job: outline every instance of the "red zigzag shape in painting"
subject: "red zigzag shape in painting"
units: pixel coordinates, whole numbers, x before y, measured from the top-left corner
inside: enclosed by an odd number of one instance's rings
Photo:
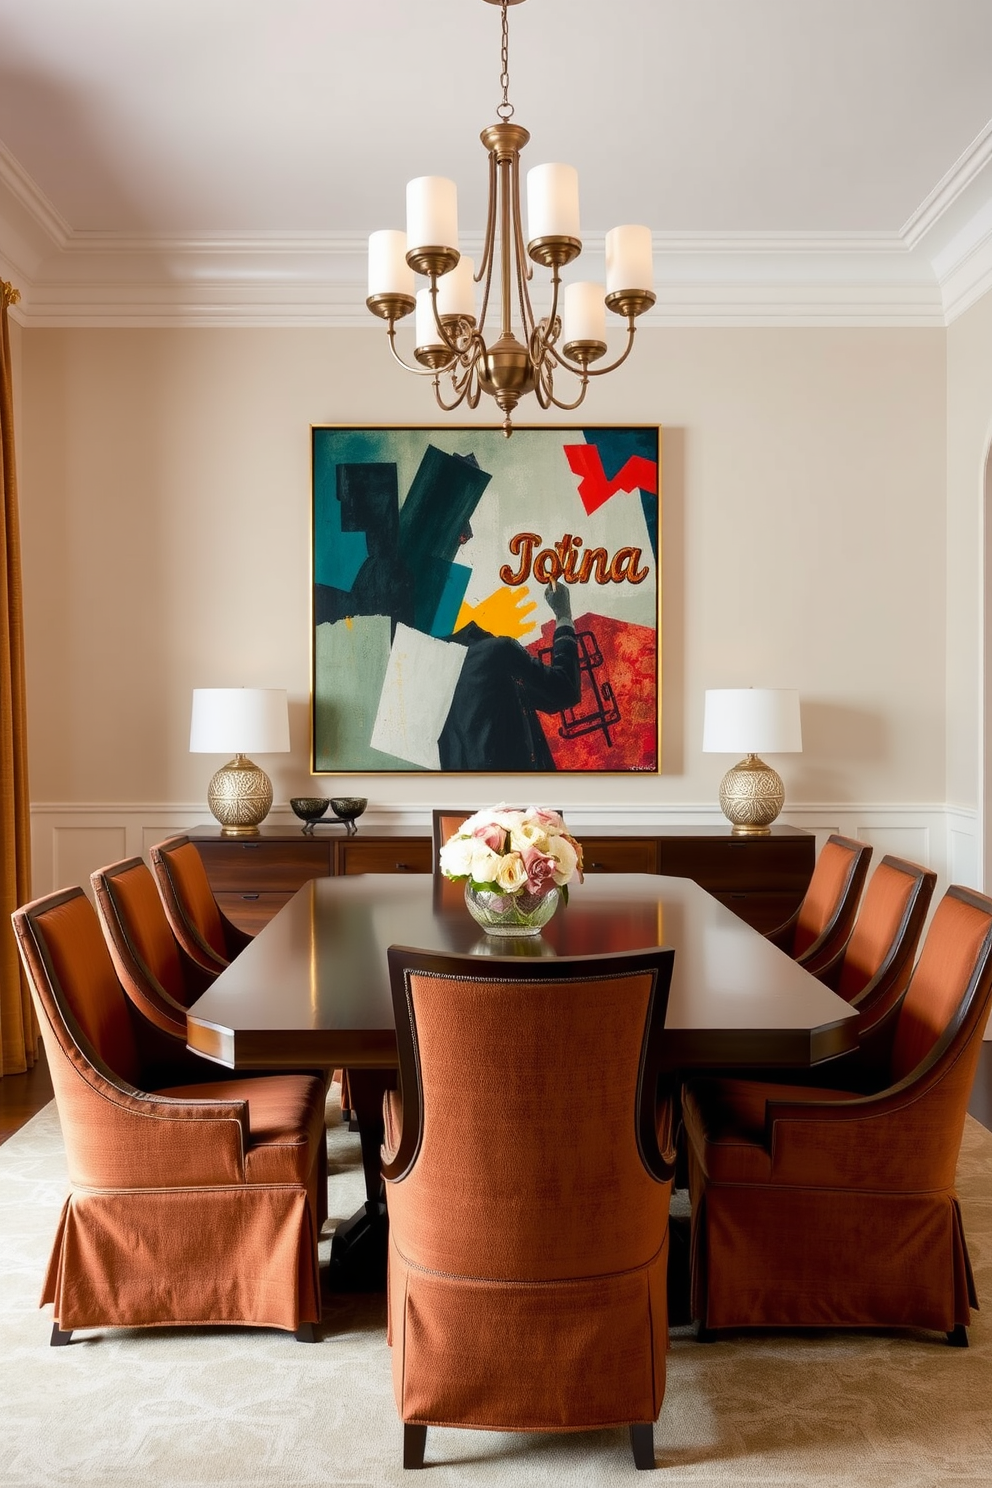
[[[582,444],[563,447],[571,469],[579,478],[578,493],[588,516],[594,512],[620,490],[628,492],[640,489],[656,494],[656,463],[642,456],[631,456],[612,480],[607,480],[598,447],[594,444]]]

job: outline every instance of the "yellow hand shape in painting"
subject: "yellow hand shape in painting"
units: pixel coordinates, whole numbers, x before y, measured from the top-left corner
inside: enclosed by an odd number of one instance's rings
[[[473,621],[482,629],[495,636],[507,636],[517,639],[535,629],[535,622],[525,620],[536,608],[536,601],[528,600],[529,590],[525,585],[516,588],[502,587],[475,606],[463,603],[457,618],[455,629],[459,629]]]

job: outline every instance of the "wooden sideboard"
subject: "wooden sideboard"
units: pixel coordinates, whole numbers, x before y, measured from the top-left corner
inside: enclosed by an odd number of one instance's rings
[[[776,825],[766,837],[734,837],[728,827],[621,829],[614,832],[580,831],[586,872],[648,872],[693,879],[755,928],[766,932],[783,923],[801,902],[815,862],[815,836],[798,828]],[[317,827],[312,837],[296,827],[262,827],[257,838],[224,837],[217,827],[190,828],[189,835],[201,854],[210,884],[225,915],[242,928],[254,934],[308,880],[323,876],[372,872],[430,873],[432,848],[429,832],[415,828],[378,828],[347,837],[342,827]]]

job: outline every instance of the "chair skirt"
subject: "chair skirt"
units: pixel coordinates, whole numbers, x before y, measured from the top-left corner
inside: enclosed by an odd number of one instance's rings
[[[54,1303],[54,1319],[60,1329],[225,1324],[267,1326],[294,1331],[303,1323],[320,1320],[320,1289],[316,1263],[318,1226],[316,1188],[322,1177],[326,1191],[326,1158],[322,1156],[323,1172],[315,1171],[308,1191],[299,1185],[250,1185],[229,1188],[101,1193],[76,1189],[63,1206],[40,1303]]]
[[[625,1272],[566,1281],[521,1282],[440,1275],[411,1264],[390,1240],[389,1265],[389,1326],[397,1406],[404,1422],[522,1431],[561,1432],[596,1429],[656,1420],[664,1397],[667,1333],[667,1227],[661,1247],[645,1266]]]
[[[697,1155],[690,1143],[689,1161],[692,1202],[692,1314],[708,1329],[747,1327],[914,1327],[947,1332],[970,1321],[970,1309],[978,1305],[958,1199],[954,1192],[894,1193],[719,1183],[704,1179]]]

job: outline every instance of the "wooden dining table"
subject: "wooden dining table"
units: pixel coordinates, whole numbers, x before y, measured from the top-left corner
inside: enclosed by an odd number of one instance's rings
[[[378,1174],[382,1092],[398,1062],[386,952],[392,944],[487,958],[500,955],[562,957],[672,946],[676,952],[662,1051],[664,1069],[673,1083],[681,1071],[732,1067],[799,1068],[815,1065],[856,1046],[857,1013],[842,1000],[691,880],[650,874],[591,875],[570,887],[569,899],[538,937],[505,939],[485,935],[466,909],[462,884],[432,875],[365,874],[311,880],[305,884],[187,1012],[188,1044],[197,1053],[233,1069],[346,1068],[361,1136],[367,1191],[367,1205],[335,1235],[336,1263],[346,1268],[348,1252],[359,1253],[381,1218]]]

